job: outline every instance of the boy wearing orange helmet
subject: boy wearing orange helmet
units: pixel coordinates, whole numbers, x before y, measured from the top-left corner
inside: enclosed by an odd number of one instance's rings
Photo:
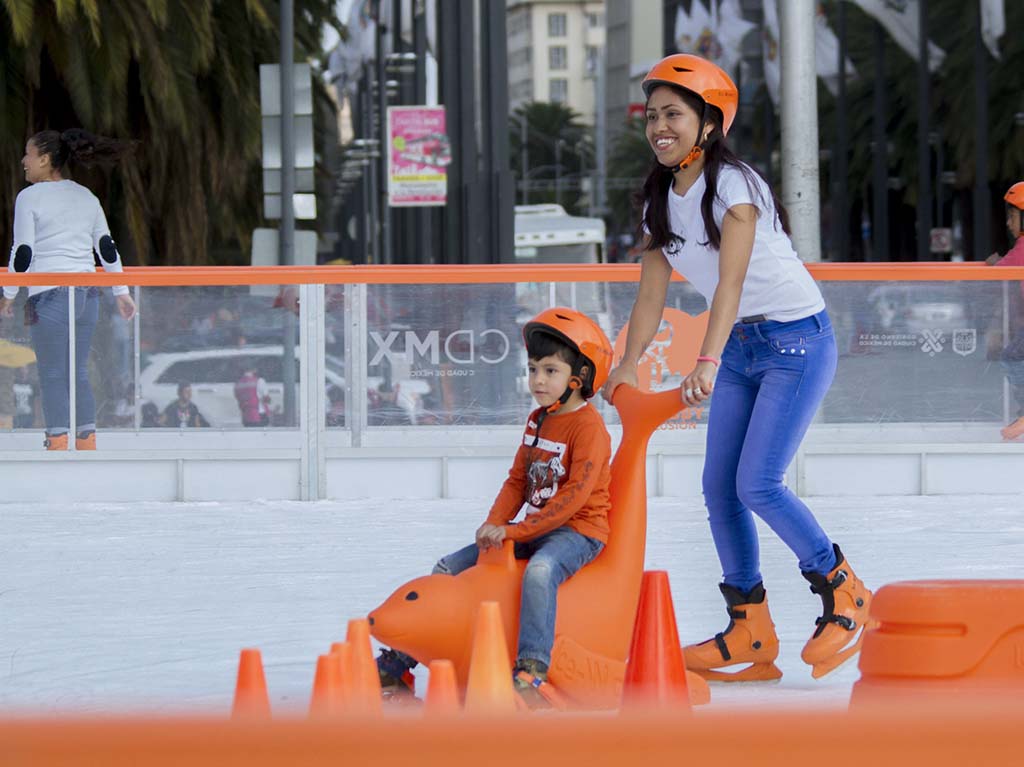
[[[1012,440],[1024,437],[1024,326],[1024,281],[1021,282],[1020,296],[1014,296],[1013,303],[1016,307],[1017,322],[1010,322],[1016,328],[1016,334],[1002,350],[1001,361],[1019,407],[1017,419],[1002,429],[1001,434],[1005,440]],[[1024,266],[1024,181],[1013,184],[1004,196],[1007,228],[1014,243],[1011,249],[1002,258],[995,252],[985,262],[990,265],[1009,266]]]
[[[438,560],[432,573],[456,575],[476,564],[479,552],[513,540],[516,559],[529,559],[523,575],[517,660],[513,675],[517,690],[532,705],[544,704],[543,692],[554,638],[558,586],[599,554],[608,540],[608,526],[611,439],[601,416],[588,401],[604,384],[611,368],[612,348],[602,329],[582,313],[561,307],[544,311],[525,325],[523,333],[529,360],[529,387],[538,407],[530,414],[512,467],[483,524],[476,530],[476,542]],[[395,692],[409,686],[408,672],[417,662],[408,656],[386,648],[377,660],[383,688]]]
[[[606,393],[620,383],[637,384],[637,364],[658,329],[672,272],[678,270],[707,300],[711,311],[697,364],[683,382],[683,403],[690,407],[702,404],[714,393],[708,423],[703,488],[711,529],[723,572],[722,590],[730,620],[727,628],[705,642],[683,648],[688,668],[710,679],[738,681],[778,678],[782,674],[774,664],[779,648],[762,581],[754,513],[763,519],[797,556],[800,569],[822,601],[823,611],[801,655],[816,677],[828,672],[858,650],[871,595],[803,502],[784,485],[784,474],[831,383],[838,362],[834,335],[822,295],[792,247],[785,208],[765,180],[731,152],[725,140],[737,112],[738,91],[727,73],[699,56],[676,54],[657,62],[645,79],[647,139],[655,159],[638,199],[644,204],[640,234],[645,240],[640,286],[630,318],[626,349],[621,364],[611,373]],[[736,672],[719,669],[746,666]]]

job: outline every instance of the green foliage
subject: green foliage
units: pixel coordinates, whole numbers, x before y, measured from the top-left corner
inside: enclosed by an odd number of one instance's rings
[[[509,119],[511,171],[517,185],[516,203],[522,201],[523,157],[522,125],[524,121],[527,127],[527,170],[530,186],[528,200],[530,204],[555,202],[557,196],[555,186],[556,178],[561,177],[561,202],[570,214],[586,215],[587,196],[581,189],[581,178],[588,178],[594,173],[594,149],[591,128],[581,123],[581,115],[563,104],[544,102],[529,102],[517,108]],[[555,169],[560,165],[560,172]]]
[[[14,198],[24,184],[20,161],[26,139],[39,130],[80,126],[94,132],[139,142],[134,156],[109,172],[83,170],[75,175],[100,195],[130,264],[196,264],[209,262],[209,250],[231,241],[236,252],[247,253],[249,236],[260,219],[260,124],[258,64],[279,61],[278,3],[271,0],[0,0],[0,203],[7,214],[0,223],[0,232],[8,243]],[[322,24],[336,22],[332,0],[298,0],[295,4],[296,57],[299,61],[318,54]]]

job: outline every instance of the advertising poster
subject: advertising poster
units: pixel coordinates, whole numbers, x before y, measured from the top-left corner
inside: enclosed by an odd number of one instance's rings
[[[388,196],[390,206],[434,206],[446,204],[447,179],[446,167],[451,162],[451,151],[446,132],[445,107],[403,106],[387,108],[388,134]]]

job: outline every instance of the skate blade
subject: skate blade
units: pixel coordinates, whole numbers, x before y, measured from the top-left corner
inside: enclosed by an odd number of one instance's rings
[[[516,677],[517,679],[533,687],[553,709],[564,711],[569,708],[569,703],[567,699],[553,687],[550,683],[539,680],[532,675],[525,671],[518,671]],[[523,701],[521,696],[517,695],[517,700],[521,701],[528,707],[527,703]]]
[[[761,682],[774,681],[782,678],[783,672],[773,663],[756,663],[742,669],[731,672],[712,669],[705,670],[701,669],[687,669],[708,681],[723,682]]]
[[[811,674],[813,679],[818,679],[833,671],[860,651],[864,637],[865,631],[876,626],[878,622],[872,621],[862,626],[858,635],[854,642],[823,661],[813,664]]]

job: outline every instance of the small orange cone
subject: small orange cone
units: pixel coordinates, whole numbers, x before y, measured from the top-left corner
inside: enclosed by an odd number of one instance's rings
[[[440,715],[450,715],[459,712],[459,697],[455,670],[454,665],[450,660],[439,660],[432,661],[429,665],[429,678],[424,707],[424,714],[429,716]]]
[[[309,710],[309,717],[314,718],[322,718],[336,715],[343,710],[343,697],[341,671],[341,666],[337,655],[320,655],[318,657]]]
[[[472,713],[505,714],[517,711],[517,699],[512,680],[511,661],[498,602],[486,601],[480,604],[475,623],[465,702],[465,710]]]
[[[259,649],[250,648],[241,650],[232,713],[233,718],[249,718],[270,719],[271,712],[261,655]]]
[[[689,710],[690,704],[685,663],[680,645],[667,571],[644,571],[639,602],[623,685],[623,707],[636,705],[645,706],[670,707]]]
[[[349,701],[350,709],[373,715],[380,715],[383,711],[383,701],[379,674],[370,639],[369,623],[366,618],[348,620],[346,642],[350,648],[350,673],[352,685],[348,688],[353,692]]]

